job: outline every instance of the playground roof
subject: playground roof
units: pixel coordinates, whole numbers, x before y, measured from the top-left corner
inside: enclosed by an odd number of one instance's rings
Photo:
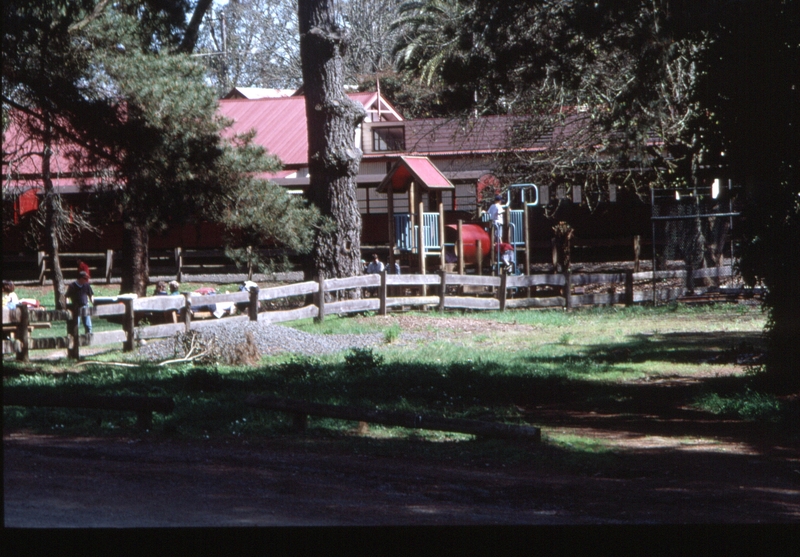
[[[412,182],[415,182],[425,190],[441,190],[454,189],[453,185],[427,157],[415,156],[401,156],[377,188],[378,193],[386,193],[391,185],[392,192],[401,193],[407,192]]]

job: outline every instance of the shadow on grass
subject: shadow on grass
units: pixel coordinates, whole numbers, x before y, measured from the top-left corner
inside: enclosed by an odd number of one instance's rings
[[[531,356],[526,359],[531,363],[573,363],[577,360],[587,363],[612,364],[624,363],[665,362],[680,364],[725,363],[739,363],[746,364],[758,357],[764,349],[764,341],[761,333],[747,332],[721,332],[644,333],[631,336],[626,342],[611,344],[591,345],[583,349],[583,354],[579,355],[572,354],[554,357],[540,356]]]
[[[707,436],[752,442],[774,436],[797,435],[797,401],[787,402],[767,420],[743,420],[725,397],[745,396],[755,386],[754,377],[736,376],[630,382],[607,382],[573,373],[540,370],[546,366],[508,368],[496,362],[418,363],[388,363],[370,350],[353,351],[342,363],[325,363],[312,358],[297,358],[283,364],[253,368],[182,367],[173,370],[151,366],[123,370],[99,365],[81,373],[44,377],[28,374],[6,378],[5,391],[74,393],[78,394],[170,396],[176,402],[176,410],[167,416],[157,416],[155,423],[166,433],[186,437],[267,435],[288,429],[291,419],[281,414],[255,411],[244,404],[246,396],[260,393],[324,403],[414,412],[451,417],[556,427],[571,426],[623,432],[633,435]],[[701,335],[664,335],[668,339],[658,344],[639,336],[620,346],[591,348],[584,355],[570,356],[569,368],[588,366],[618,350],[654,359],[666,352],[679,362],[703,350],[706,357],[715,346],[724,355],[724,347],[751,342],[751,335]],[[132,425],[135,417],[116,412],[14,408],[4,411],[6,426],[30,428],[42,432],[62,431],[77,434],[90,434],[99,428],[109,433]],[[716,413],[696,403],[709,395],[718,397]],[[544,359],[531,358],[531,363],[542,363]]]

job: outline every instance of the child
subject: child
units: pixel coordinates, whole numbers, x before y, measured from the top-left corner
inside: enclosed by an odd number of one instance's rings
[[[3,308],[11,309],[15,309],[19,302],[18,296],[15,292],[15,287],[13,281],[7,280],[3,280],[3,295],[2,302]]]
[[[84,270],[78,273],[78,279],[69,285],[67,289],[66,296],[70,303],[72,310],[83,313],[81,318],[87,335],[92,335],[92,323],[89,311],[89,304],[93,302],[93,290],[90,284],[90,280],[89,276]]]

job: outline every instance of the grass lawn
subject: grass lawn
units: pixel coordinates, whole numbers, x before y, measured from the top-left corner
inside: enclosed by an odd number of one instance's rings
[[[137,363],[136,367],[120,367],[110,364],[77,366],[68,360],[21,365],[7,359],[4,363],[4,389],[38,392],[68,392],[88,394],[129,394],[173,397],[177,410],[166,416],[155,414],[153,429],[148,435],[200,439],[256,438],[292,434],[290,418],[282,414],[250,409],[242,401],[254,392],[319,402],[538,426],[543,409],[628,415],[687,405],[701,412],[728,416],[737,420],[758,420],[784,431],[797,405],[758,391],[756,368],[747,368],[748,360],[760,352],[764,316],[758,308],[724,305],[693,308],[676,306],[654,308],[524,311],[481,313],[423,313],[331,318],[318,325],[307,319],[291,325],[316,334],[382,332],[386,342],[373,349],[356,350],[320,357],[301,357],[288,354],[266,357],[255,367],[183,364],[164,367],[138,361],[136,355],[114,352],[92,357],[97,361]],[[77,435],[116,435],[134,430],[136,416],[129,412],[9,407],[3,409],[5,429]],[[373,426],[370,436],[443,441],[465,440],[471,436]],[[350,439],[355,424],[314,417],[311,431],[324,437]],[[548,441],[585,452],[603,453],[603,443],[552,433]],[[659,388],[672,381],[681,381],[680,389]]]

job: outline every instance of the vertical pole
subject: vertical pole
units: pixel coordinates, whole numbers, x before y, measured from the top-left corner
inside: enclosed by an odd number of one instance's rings
[[[510,206],[504,208],[504,221],[502,234],[502,238],[506,243],[511,243],[510,233],[511,227],[511,211]],[[498,259],[499,262],[499,256]]]
[[[523,207],[523,225],[524,231],[525,253],[525,263],[524,274],[528,276],[531,274],[531,251],[530,228],[529,207],[524,204]],[[527,289],[527,297],[531,298],[535,287],[529,286]]]
[[[16,360],[18,361],[27,363],[29,360],[29,347],[30,343],[29,336],[29,327],[30,321],[29,308],[25,305],[20,305],[16,307],[19,314],[19,322],[18,320],[16,335],[19,342],[19,349],[16,354]]]
[[[259,287],[255,287],[250,289],[249,294],[249,301],[248,312],[250,321],[258,321],[259,297]]]
[[[39,281],[39,285],[43,285],[45,280],[46,269],[47,263],[46,253],[43,251],[39,251],[38,254],[39,276],[38,281]]]
[[[500,287],[499,298],[500,311],[505,311],[506,302],[507,298],[507,274],[505,271],[501,271],[500,274],[501,283]]]
[[[653,305],[657,306],[656,275],[656,251],[657,247],[656,240],[656,228],[655,221],[652,217],[656,215],[654,188],[651,187],[651,230],[652,262],[652,279],[653,301]]]
[[[418,204],[418,221],[419,225],[418,232],[419,260],[420,274],[425,275],[426,273],[426,252],[424,242],[424,205],[421,200]],[[427,296],[427,287],[423,284],[421,287],[421,296]]]
[[[71,336],[72,342],[68,351],[68,358],[78,360],[80,351],[79,347],[80,341],[79,333],[80,311],[79,307],[74,305],[70,307],[70,313],[68,333]]]
[[[135,317],[134,310],[134,300],[129,298],[123,300],[125,310],[123,328],[126,334],[126,340],[124,344],[123,350],[129,352],[134,350]]]
[[[111,280],[113,265],[113,250],[106,250],[106,261],[105,276],[106,284],[110,284]]]
[[[566,310],[572,310],[571,280],[571,271],[567,270],[563,273],[565,281],[564,287],[565,307]]]
[[[625,305],[628,307],[632,306],[634,302],[633,281],[633,273],[628,270],[625,274]]]
[[[413,181],[410,185],[408,193],[409,211],[409,220],[411,228],[412,244],[412,254],[413,252],[413,243],[418,239],[413,236],[414,225],[416,221],[416,214],[415,195],[416,185]],[[417,248],[418,250],[420,246],[418,244]]]
[[[446,264],[445,245],[445,240],[444,235],[445,231],[444,216],[444,210],[443,203],[441,199],[442,194],[440,192],[440,199],[438,204],[439,220],[438,226],[439,228],[440,252],[440,266],[444,269]]]
[[[524,275],[530,275],[531,263],[531,251],[530,228],[530,224],[529,209],[526,204],[523,210],[524,246],[525,244],[525,264]]]
[[[175,250],[176,277],[177,282],[182,282],[182,263],[183,259],[182,254],[182,247],[176,247]]]
[[[633,238],[634,262],[634,272],[639,272],[640,266],[641,239],[641,235],[635,235]]]
[[[482,251],[482,242],[479,238],[476,242],[476,252],[477,274],[482,275],[483,254]]]
[[[388,232],[389,254],[388,263],[391,268],[394,268],[395,258],[395,246],[396,244],[395,231],[393,193],[393,187],[390,182],[387,189],[387,199],[388,221]]]
[[[446,282],[446,269],[442,268],[439,272],[440,278],[440,291],[439,312],[443,313],[445,309]]]
[[[497,241],[495,237],[495,229],[493,223],[490,229],[490,257],[491,275],[494,276],[497,267],[496,262]]]
[[[321,273],[318,278],[318,285],[317,300],[319,312],[317,317],[315,318],[315,322],[320,323],[324,321],[325,307],[325,301],[324,278]]]
[[[186,292],[183,295],[185,299],[184,303],[184,307],[183,316],[185,327],[185,332],[189,333],[191,329],[191,309],[192,305],[191,294],[192,293]]]
[[[381,280],[379,294],[379,298],[380,302],[379,311],[380,315],[385,316],[387,315],[387,293],[388,289],[387,284],[387,272],[385,268],[380,274]]]
[[[459,275],[464,275],[465,271],[465,263],[463,250],[464,246],[463,241],[463,220],[459,218],[457,225],[457,241],[458,263],[458,271]]]

